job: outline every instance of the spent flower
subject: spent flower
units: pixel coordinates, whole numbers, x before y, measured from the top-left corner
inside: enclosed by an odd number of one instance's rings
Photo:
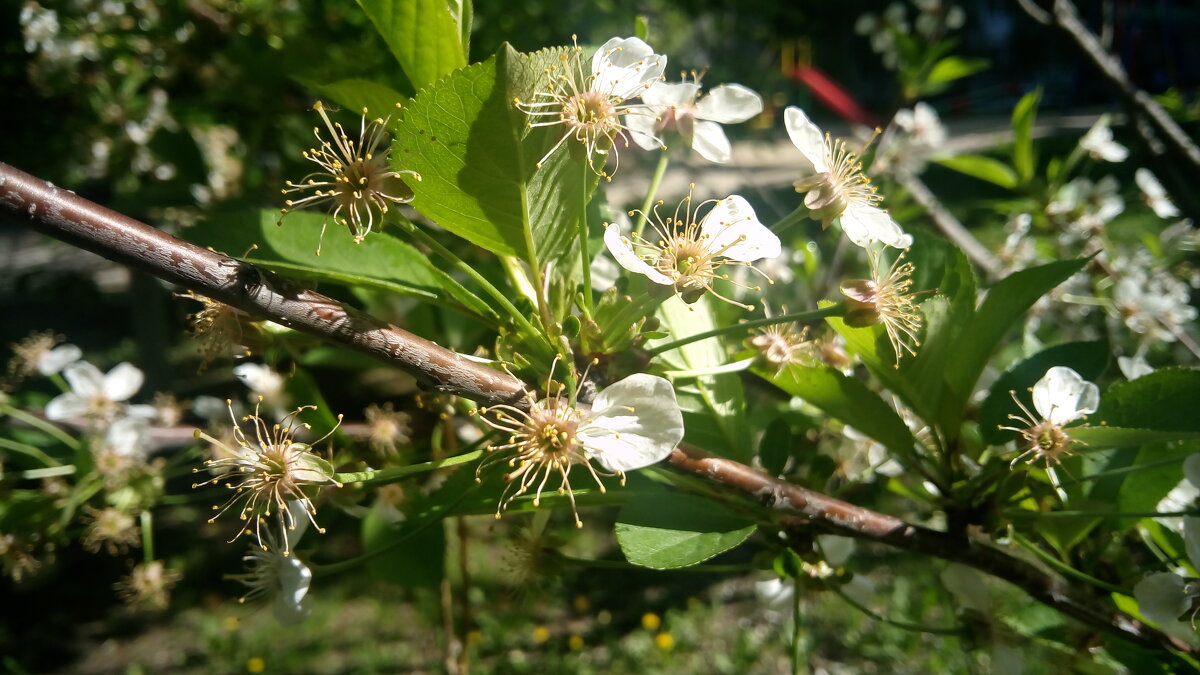
[[[67,366],[79,360],[82,355],[80,348],[72,344],[59,344],[63,338],[49,331],[36,333],[10,346],[14,355],[9,365],[9,371],[12,376],[19,378],[36,372],[44,376],[48,376],[59,373]]]
[[[883,199],[864,172],[857,155],[848,149],[846,142],[821,131],[800,108],[790,107],[785,110],[785,125],[792,141],[804,159],[801,179],[795,182],[795,191],[807,193],[804,202],[814,217],[820,219],[825,227],[839,217],[843,231],[854,244],[866,247],[876,240],[897,248],[908,248],[912,240],[885,210],[878,208]]]
[[[350,230],[356,243],[360,243],[372,230],[381,227],[391,204],[403,204],[413,201],[414,193],[402,176],[421,181],[420,174],[410,170],[393,170],[388,163],[390,147],[387,143],[386,120],[379,118],[368,120],[368,110],[363,108],[358,139],[351,139],[340,123],[331,122],[322,103],[318,100],[313,107],[321,117],[333,141],[324,140],[318,127],[313,130],[319,145],[304,152],[304,158],[318,165],[321,170],[309,174],[297,183],[287,182],[282,194],[313,192],[307,196],[286,200],[282,214],[286,215],[290,209],[329,205],[331,219]],[[319,256],[327,221],[322,228],[317,250]]]
[[[243,524],[233,541],[245,533],[253,533],[261,548],[267,549],[261,525],[274,514],[281,535],[283,556],[290,555],[289,531],[297,530],[299,519],[290,507],[293,502],[301,501],[303,516],[315,526],[315,509],[304,490],[306,486],[340,485],[334,478],[334,470],[330,462],[312,453],[312,447],[329,437],[333,430],[310,445],[295,440],[298,431],[310,429],[310,424],[297,422],[298,415],[305,410],[316,410],[316,406],[301,406],[285,417],[281,423],[270,426],[260,417],[257,405],[254,414],[242,417],[242,422],[251,421],[255,431],[254,440],[249,439],[233,413],[232,401],[227,401],[236,447],[197,429],[194,435],[212,444],[222,452],[222,457],[204,462],[205,469],[216,472],[217,476],[202,482],[193,484],[193,488],[212,483],[220,483],[235,493],[223,505],[212,507],[217,511],[210,523],[236,505],[240,505],[238,513],[240,521],[253,521],[253,529]]]
[[[640,115],[654,117],[644,104],[630,102],[636,98],[642,96],[653,83],[661,79],[667,57],[654,53],[651,47],[638,37],[618,38],[614,37],[601,46],[592,56],[590,69],[586,70],[582,50],[577,44],[561,55],[559,63],[547,69],[544,88],[535,92],[530,101],[514,100],[516,107],[530,117],[529,127],[562,126],[563,134],[538,163],[539,167],[570,138],[584,146],[588,163],[597,175],[611,179],[604,171],[602,162],[598,169],[592,160],[596,153],[606,155],[611,148],[616,159],[615,139],[628,129],[626,125],[630,117]]]
[[[692,197],[689,193],[671,215],[664,218],[658,212],[661,201],[647,218],[658,236],[658,243],[652,243],[637,234],[628,237],[621,235],[619,226],[610,223],[605,227],[604,242],[618,263],[627,270],[645,275],[652,282],[665,286],[672,286],[685,302],[693,303],[706,291],[731,304],[752,308],[722,295],[712,286],[717,279],[730,280],[721,268],[727,265],[747,267],[759,271],[751,264],[760,259],[778,256],[781,252],[780,240],[759,221],[749,203],[742,196],[732,195],[722,200],[709,200],[692,208]],[[703,218],[698,218],[699,210],[709,204],[713,205]]]
[[[1008,415],[1009,419],[1023,423],[1024,427],[999,427],[1003,429],[1019,432],[1023,440],[1022,452],[1013,460],[1012,464],[1028,456],[1028,462],[1043,460],[1047,467],[1058,463],[1071,453],[1073,441],[1063,427],[1095,411],[1099,402],[1099,389],[1095,384],[1085,381],[1073,368],[1056,366],[1049,369],[1046,373],[1031,389],[1034,408],[1038,414],[1031,413],[1013,391],[1009,393],[1024,415]]]
[[[840,291],[849,299],[845,321],[848,325],[859,327],[882,324],[896,355],[896,368],[905,353],[916,357],[922,323],[922,315],[913,300],[916,294],[909,292],[912,284],[911,276],[915,268],[912,263],[903,261],[903,253],[885,270],[882,265],[878,251],[872,251],[869,255],[872,278],[847,280],[841,284]]]
[[[129,548],[139,546],[140,540],[140,533],[133,516],[124,510],[113,507],[98,509],[88,507],[86,511],[88,516],[89,524],[84,533],[81,542],[85,550],[95,553],[103,549],[110,555],[118,555],[127,552]]]
[[[533,506],[539,505],[542,493],[552,476],[559,476],[558,494],[566,494],[570,502],[577,526],[581,526],[568,476],[575,465],[582,465],[595,481],[600,491],[605,491],[600,475],[618,475],[623,483],[625,472],[649,466],[667,457],[684,436],[683,419],[671,383],[660,377],[639,372],[613,384],[599,393],[589,408],[566,399],[560,386],[555,394],[540,399],[532,392],[526,392],[527,411],[508,404],[479,409],[483,422],[508,435],[507,443],[489,446],[489,452],[500,453],[480,464],[477,474],[494,461],[504,461],[512,470],[503,477],[507,485],[497,508],[496,517],[514,498],[533,490]],[[601,469],[592,466],[594,460]]]
[[[642,95],[643,102],[652,115],[638,114],[627,116],[625,121],[635,143],[647,151],[661,148],[660,138],[667,131],[676,131],[686,144],[707,160],[723,164],[731,161],[731,145],[720,125],[744,122],[763,111],[762,97],[748,88],[738,84],[722,84],[701,98],[700,74],[693,72],[693,81],[688,83],[686,76],[678,83],[654,82]]]

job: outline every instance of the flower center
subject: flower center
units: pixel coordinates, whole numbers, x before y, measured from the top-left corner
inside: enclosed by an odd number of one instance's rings
[[[1028,451],[1032,454],[1034,459],[1046,460],[1047,465],[1059,463],[1062,458],[1070,454],[1070,438],[1060,427],[1047,420],[1044,420],[1026,430],[1021,433],[1028,443]]]
[[[596,91],[584,91],[570,97],[562,109],[562,117],[565,124],[574,131],[576,138],[594,140],[600,136],[604,135],[616,126],[616,112],[609,96]]]
[[[531,431],[529,439],[536,453],[543,461],[566,460],[580,445],[576,432],[578,427],[575,422],[553,414],[538,416],[530,420]]]
[[[701,242],[694,239],[681,237],[672,239],[664,244],[655,265],[657,270],[676,280],[676,286],[681,290],[688,288],[706,287],[716,274],[712,255]]]

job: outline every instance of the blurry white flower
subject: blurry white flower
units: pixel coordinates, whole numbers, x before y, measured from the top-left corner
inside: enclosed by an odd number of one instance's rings
[[[1166,270],[1154,270],[1154,260],[1147,254],[1113,260],[1113,267],[1121,272],[1121,276],[1113,288],[1112,298],[1117,314],[1130,330],[1146,336],[1146,340],[1176,341],[1176,333],[1194,324],[1198,311],[1191,303],[1189,286]]]
[[[932,149],[940,148],[947,138],[947,132],[935,110],[925,102],[917,102],[912,110],[902,109],[897,112],[894,119],[898,126],[909,133],[917,143]]]
[[[1142,193],[1144,202],[1161,218],[1173,218],[1180,215],[1178,208],[1173,204],[1164,188],[1151,171],[1144,168],[1138,168],[1135,173],[1135,180]]]
[[[72,344],[57,344],[63,339],[50,331],[33,334],[11,346],[14,355],[9,367],[11,373],[20,376],[35,372],[47,376],[59,373],[67,366],[79,360],[82,355],[80,348]]]
[[[1120,184],[1111,174],[1094,183],[1086,178],[1077,178],[1064,185],[1046,209],[1048,215],[1061,217],[1065,224],[1065,230],[1061,239],[1063,244],[1072,244],[1079,241],[1087,241],[1099,234],[1107,223],[1124,211],[1125,203],[1120,194]]]
[[[639,373],[612,384],[599,393],[588,410],[572,404],[559,393],[539,400],[533,392],[527,392],[528,411],[504,404],[479,409],[485,424],[509,435],[506,443],[490,446],[488,452],[501,453],[480,464],[476,474],[493,461],[502,461],[514,469],[505,476],[507,486],[498,506],[497,515],[515,498],[531,489],[535,491],[534,506],[539,505],[542,491],[551,475],[561,477],[559,493],[565,493],[570,500],[577,525],[581,527],[569,481],[569,473],[574,466],[583,465],[603,493],[605,489],[592,460],[612,474],[622,476],[626,472],[652,465],[667,457],[684,436],[683,417],[670,382],[660,377]]]
[[[857,545],[853,538],[836,535],[818,535],[816,539],[818,546],[826,562],[835,567],[841,567],[853,553]]]
[[[1047,465],[1059,463],[1063,457],[1069,454],[1072,442],[1069,436],[1063,429],[1065,425],[1095,411],[1099,403],[1099,391],[1096,385],[1086,381],[1073,369],[1062,366],[1056,366],[1049,369],[1046,373],[1032,388],[1033,405],[1041,419],[1039,421],[1010,390],[1013,399],[1025,416],[1011,415],[1007,418],[1027,424],[1025,428],[1007,427],[1002,428],[1019,432],[1025,441],[1022,452],[1013,460],[1014,464],[1021,459],[1028,456],[1029,462],[1044,460]]]
[[[48,419],[61,420],[79,417],[87,417],[99,422],[108,423],[125,414],[132,414],[148,418],[153,416],[153,408],[149,406],[129,406],[124,403],[140,389],[144,380],[142,372],[130,363],[120,363],[106,374],[102,374],[94,365],[81,361],[67,366],[62,373],[72,391],[57,396],[47,404],[45,412]]]
[[[105,434],[104,445],[106,449],[119,455],[133,457],[145,455],[148,449],[149,437],[149,422],[146,418],[129,416],[116,419],[108,428]]]
[[[285,383],[283,376],[266,365],[253,363],[243,363],[233,368],[234,375],[249,389],[263,398],[269,405],[276,404],[281,400]]]
[[[1184,478],[1165,496],[1155,505],[1155,511],[1161,513],[1173,513],[1191,509],[1200,497],[1200,453],[1195,453],[1186,458],[1183,463]],[[1178,533],[1183,533],[1183,518],[1179,516],[1166,516],[1153,519]]]
[[[312,571],[286,549],[281,549],[272,534],[267,534],[269,544],[265,547],[253,547],[243,559],[247,566],[246,573],[229,576],[249,589],[238,601],[243,603],[260,601],[270,603],[274,616],[282,625],[292,625],[302,622],[312,610],[305,601],[312,577]],[[291,519],[297,525],[289,535],[293,543],[298,542],[309,526],[306,514],[311,507],[307,500],[295,500],[288,507],[292,512]]]
[[[785,109],[785,125],[793,143],[800,151],[803,158],[801,169],[802,178],[795,183],[796,191],[807,193],[804,201],[814,217],[820,219],[826,227],[839,216],[842,229],[854,244],[865,247],[876,241],[899,248],[907,248],[912,240],[888,214],[877,206],[883,200],[863,172],[863,168],[856,155],[847,149],[845,141],[833,139],[829,134],[824,134],[797,106]]]
[[[667,60],[665,56],[654,53],[652,48],[638,37],[619,38],[613,37],[593,54],[589,71],[585,71],[581,49],[577,46],[557,65],[546,70],[546,89],[536,92],[530,101],[516,101],[516,106],[531,118],[530,127],[563,126],[563,134],[538,163],[539,167],[569,139],[573,138],[584,146],[591,168],[599,175],[608,179],[609,175],[592,163],[593,154],[615,150],[615,137],[626,128],[621,121],[621,115],[652,115],[643,104],[629,102],[644,94],[653,83],[661,78]]]
[[[1200,580],[1166,572],[1150,574],[1134,587],[1134,596],[1138,603],[1139,612],[1146,618],[1157,623],[1165,623],[1174,621],[1194,606],[1196,601],[1200,596]],[[1200,569],[1200,517],[1184,517],[1184,537],[1187,554],[1194,568]]]
[[[1103,115],[1097,121],[1081,139],[1079,144],[1093,159],[1111,162],[1122,162],[1128,157],[1128,149],[1113,140],[1113,134],[1109,124],[1108,115]]]
[[[1117,357],[1118,366],[1123,375],[1126,379],[1131,381],[1155,371],[1141,355],[1136,355],[1132,357],[1124,356]]]
[[[690,193],[671,216],[662,219],[656,208],[647,218],[660,240],[655,244],[639,236],[623,237],[618,226],[609,223],[605,229],[604,242],[618,264],[630,271],[644,275],[653,283],[674,287],[685,302],[695,302],[706,291],[729,303],[752,308],[721,295],[713,286],[714,281],[728,278],[721,268],[727,265],[749,267],[758,271],[751,262],[781,255],[780,240],[758,220],[753,209],[745,199],[737,195],[702,203],[693,209]],[[696,217],[700,208],[709,203],[713,206],[699,222]]]
[[[744,122],[763,111],[763,101],[757,93],[739,84],[722,84],[698,100],[700,89],[699,75],[694,75],[694,82],[665,83],[656,81],[642,95],[642,101],[653,115],[642,114],[627,116],[625,120],[634,141],[643,149],[654,150],[661,146],[659,140],[664,132],[672,130],[678,132],[686,144],[707,160],[717,163],[728,163],[731,159],[731,147],[721,125]]]

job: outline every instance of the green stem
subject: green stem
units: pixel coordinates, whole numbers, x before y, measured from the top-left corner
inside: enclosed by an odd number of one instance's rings
[[[60,465],[60,462],[51,457],[39,448],[35,446],[4,438],[0,438],[0,447],[15,452],[28,456],[37,460],[47,467],[55,467]]]
[[[477,459],[485,454],[486,450],[482,449],[439,460],[376,471],[352,472],[334,474],[333,479],[341,483],[362,483],[366,486],[376,486],[394,483],[407,476],[468,463]]]
[[[70,392],[71,388],[60,373],[53,373],[47,377],[64,393]]]
[[[838,316],[845,312],[845,306],[839,303],[820,309],[807,312],[789,314],[741,322],[733,325],[721,327],[669,342],[657,345],[647,350],[651,357],[701,340],[720,335],[744,333],[756,328],[791,322],[804,323],[815,322],[830,316]]]
[[[18,473],[18,476],[23,479],[41,479],[59,476],[72,475],[77,471],[75,465],[61,465],[23,471]]]
[[[641,235],[644,229],[648,215],[652,207],[662,180],[669,164],[669,154],[667,150],[662,150],[641,209],[638,213],[633,229],[634,238]]]
[[[859,603],[851,597],[839,586],[832,586],[831,590],[854,608],[875,620],[906,630],[938,635],[950,635],[954,636],[961,635],[963,631],[961,627],[937,627],[911,623],[890,619],[879,614]]]
[[[588,224],[587,220],[588,194],[588,187],[590,175],[590,167],[583,166],[583,178],[581,194],[581,209],[578,221],[578,233],[581,256],[581,261],[583,285],[583,294],[585,306],[582,308],[586,316],[591,316],[593,304],[592,287],[590,270],[591,260],[588,242]]]
[[[777,235],[809,216],[810,210],[802,204],[795,209],[770,228]]]
[[[80,442],[55,425],[34,415],[19,409],[8,406],[2,406],[0,412],[6,415],[41,430],[62,442],[73,450],[80,450]]]
[[[1091,584],[1106,591],[1128,596],[1130,592],[1128,590],[1098,579],[1078,570],[1050,555],[1019,534],[1014,531],[1010,531],[1011,538],[1021,546],[1032,553],[1045,563],[1067,576],[1073,577]]]
[[[519,331],[531,339],[531,343],[549,350],[550,346],[542,334],[529,322],[528,318],[513,305],[506,295],[501,292],[482,275],[430,235],[414,224],[402,219],[396,219],[403,229],[427,246],[435,253],[450,264],[452,268],[465,274],[483,289],[507,314]]]
[[[148,564],[155,560],[154,551],[153,529],[152,516],[149,510],[143,510],[140,514],[140,519],[142,543],[144,558],[144,562]]]

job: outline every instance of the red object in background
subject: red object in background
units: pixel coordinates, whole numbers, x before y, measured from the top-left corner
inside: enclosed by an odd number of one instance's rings
[[[797,66],[792,72],[792,77],[808,86],[816,98],[840,117],[849,122],[874,127],[880,126],[879,120],[865,110],[839,85],[813,66]]]

